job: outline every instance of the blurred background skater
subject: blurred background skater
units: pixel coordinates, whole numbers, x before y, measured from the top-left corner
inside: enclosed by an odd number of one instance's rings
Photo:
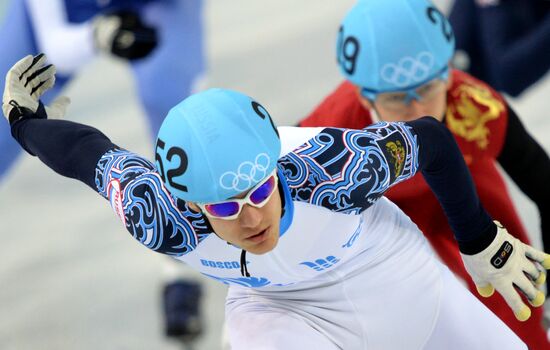
[[[538,207],[545,246],[550,247],[550,210],[547,199],[550,194],[550,159],[544,150],[526,130],[516,114],[503,97],[488,85],[464,72],[448,67],[454,52],[454,37],[452,28],[444,16],[431,2],[423,0],[360,0],[342,22],[337,43],[337,56],[340,70],[345,79],[308,117],[301,121],[300,126],[330,126],[359,129],[378,121],[411,121],[430,114],[447,126],[457,141],[471,173],[483,204],[494,217],[508,227],[511,233],[525,242],[529,242],[528,236],[497,166],[501,166],[521,189]],[[419,227],[426,236],[443,262],[456,274],[467,282],[472,293],[479,296],[460,259],[458,247],[441,206],[422,177],[417,176],[410,181],[398,184],[386,193]],[[501,297],[479,298],[533,349],[550,349],[542,323],[542,308],[534,309],[532,318],[527,320],[510,313]],[[405,36],[408,45],[397,45]]]
[[[480,79],[488,83],[494,88],[515,97],[521,94],[528,88],[539,81],[548,71],[550,67],[550,1],[546,0],[455,0],[449,15],[449,20],[455,32],[457,50],[453,63],[457,68],[468,72]]]
[[[203,0],[111,0],[104,1],[86,0],[10,0],[0,31],[0,68],[2,72],[0,84],[4,86],[5,72],[23,55],[45,52],[58,71],[56,85],[42,98],[46,104],[57,98],[66,85],[91,61],[101,53],[128,62],[134,78],[138,97],[147,117],[151,140],[155,137],[164,117],[172,106],[204,85],[205,63],[203,37]],[[174,265],[173,259],[166,259],[166,284],[161,293],[166,335],[188,342],[201,333],[200,308],[201,287],[186,269],[182,270],[181,264]],[[9,135],[9,125],[1,121],[0,126],[0,180],[5,176],[20,154],[20,148]],[[109,84],[110,76],[101,76],[105,84]],[[66,103],[65,99],[58,99],[59,104]],[[93,101],[98,105],[105,102]]]

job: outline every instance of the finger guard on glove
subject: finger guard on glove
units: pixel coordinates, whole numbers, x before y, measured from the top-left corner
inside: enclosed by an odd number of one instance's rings
[[[539,288],[545,282],[546,274],[541,268],[550,269],[550,255],[523,243],[511,235],[507,231],[499,222],[495,221],[497,228],[497,234],[489,246],[479,253],[472,255],[461,254],[466,269],[472,278],[480,295],[484,297],[489,297],[494,293],[495,289],[502,295],[506,302],[513,311],[518,320],[525,321],[531,316],[531,310],[522,300],[520,293],[524,295],[533,307],[538,307],[544,304],[545,295]]]
[[[16,63],[8,72],[6,76],[6,80],[2,102],[2,108],[4,115],[8,120],[12,124],[23,118],[60,118],[64,116],[66,108],[70,101],[67,97],[61,96],[49,106],[43,106],[39,99],[44,93],[54,85],[55,81],[55,66],[46,63],[47,58],[44,54],[40,54],[34,57],[30,55],[25,57]]]

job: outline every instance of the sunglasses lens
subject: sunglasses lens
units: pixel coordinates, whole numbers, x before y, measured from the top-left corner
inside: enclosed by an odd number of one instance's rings
[[[253,192],[251,193],[250,198],[251,202],[257,205],[258,205],[263,202],[271,195],[274,190],[276,181],[275,180],[275,176],[270,176],[266,182],[265,182]]]
[[[206,211],[211,215],[217,217],[228,217],[236,214],[239,210],[239,204],[236,202],[224,202],[226,203],[211,204],[205,205]]]

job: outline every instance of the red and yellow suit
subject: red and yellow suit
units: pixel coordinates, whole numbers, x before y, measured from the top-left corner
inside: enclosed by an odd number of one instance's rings
[[[452,70],[452,84],[447,93],[447,109],[444,122],[455,137],[474,180],[478,194],[483,205],[493,218],[500,221],[510,232],[524,242],[529,241],[524,228],[517,214],[503,179],[497,168],[497,158],[501,152],[506,134],[508,115],[506,104],[502,96],[484,83],[461,71]],[[442,208],[420,173],[410,180],[403,182],[391,188],[385,195],[400,207],[418,226],[425,235],[443,262],[458,276],[467,282],[470,290],[479,297],[474,284],[464,268],[455,239]],[[370,112],[361,105],[354,86],[348,82],[344,82],[330,95],[306,118],[300,122],[300,126],[329,126],[359,129],[373,123]],[[530,349],[550,349],[550,345],[542,325],[542,308],[534,309],[532,317],[526,322],[519,322],[500,295],[496,293],[491,298],[479,298],[487,306],[527,343]]]

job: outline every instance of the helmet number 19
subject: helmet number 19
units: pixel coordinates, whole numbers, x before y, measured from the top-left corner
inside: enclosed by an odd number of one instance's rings
[[[352,75],[355,71],[357,58],[359,54],[360,45],[358,40],[355,36],[350,36],[344,37],[344,29],[342,25],[339,30],[338,38],[337,43],[337,62],[347,73]]]
[[[181,191],[186,192],[188,191],[187,187],[174,181],[174,177],[178,177],[185,173],[187,169],[188,165],[188,159],[187,155],[183,149],[178,147],[171,147],[166,154],[166,159],[171,162],[173,157],[176,156],[179,158],[179,164],[178,168],[170,169],[166,172],[165,172],[161,154],[159,153],[159,149],[164,150],[165,146],[165,142],[159,138],[158,140],[157,138],[155,159],[158,164],[158,169],[161,177],[164,182],[168,181],[171,186]]]

